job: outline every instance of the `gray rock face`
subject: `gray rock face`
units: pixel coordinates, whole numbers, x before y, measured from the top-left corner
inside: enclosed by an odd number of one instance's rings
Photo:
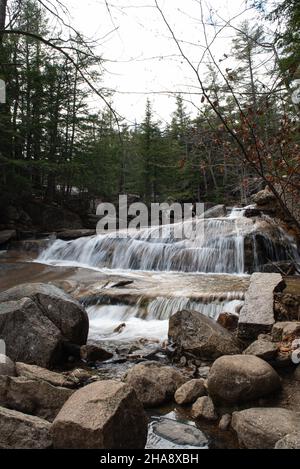
[[[4,244],[10,240],[15,238],[16,236],[16,231],[14,230],[1,230],[0,233],[0,247],[3,243]]]
[[[255,273],[251,275],[249,288],[245,296],[245,302],[240,312],[238,327],[238,333],[239,337],[247,339],[256,339],[259,334],[270,332],[275,321],[274,316],[274,292],[282,290],[285,285],[281,275],[275,273],[271,274],[259,273]]]
[[[49,367],[62,361],[64,344],[69,343],[81,345],[86,342],[89,322],[86,311],[73,299],[55,286],[46,284],[24,284],[0,293],[0,338],[5,341],[7,354],[12,360]]]
[[[211,319],[198,312],[192,311],[180,311],[171,316],[169,323],[169,338],[176,346],[180,352],[187,352],[195,356],[200,358],[212,360],[222,355],[236,354],[240,352],[239,346],[232,334]]]
[[[75,344],[82,345],[86,344],[89,324],[87,313],[81,305],[69,295],[55,286],[49,284],[33,283],[19,285],[1,293],[0,294],[0,302],[15,301],[19,300],[25,297],[31,298],[39,307],[47,318],[51,321],[67,340]]]
[[[20,412],[0,407],[0,426],[1,430],[0,435],[0,449],[46,449],[52,447],[52,441],[50,435],[50,423],[37,417],[26,415]]]
[[[182,385],[185,381],[185,380],[181,372],[169,366],[164,366],[156,362],[146,362],[135,365],[131,368],[124,377],[124,381],[130,385],[135,391],[139,400],[140,400],[145,407],[153,407],[173,399],[175,393],[178,387]]]
[[[69,388],[74,388],[76,384],[75,379],[73,380],[69,377],[64,375],[61,373],[57,373],[38,366],[17,362],[15,366],[17,375],[32,380],[44,381],[51,385],[60,387]]]
[[[163,418],[156,422],[152,423],[150,430],[157,436],[168,442],[166,446],[159,446],[159,450],[164,448],[169,449],[172,444],[175,445],[175,448],[179,446],[192,447],[196,447],[200,448],[204,447],[208,445],[208,441],[206,436],[197,428],[177,421],[165,418]]]
[[[257,357],[249,355],[237,355],[233,356],[225,356],[221,357],[215,361],[211,368],[208,379],[208,394],[215,400],[232,404],[239,402],[246,402],[269,394],[279,389],[281,385],[280,378],[274,369],[265,361]]]
[[[183,384],[183,385],[178,388],[176,392],[174,397],[177,404],[181,405],[193,403],[196,399],[205,395],[206,395],[206,389],[204,383],[204,379],[193,379]]]
[[[65,388],[53,386],[43,381],[38,381],[20,377],[16,377],[0,376],[0,405],[22,412],[37,416],[45,419],[51,421],[55,418],[63,405],[73,392],[72,390]]]
[[[298,432],[289,434],[284,437],[275,444],[275,449],[300,449],[300,431]]]
[[[253,355],[266,361],[268,361],[272,360],[277,356],[278,352],[278,345],[268,340],[260,339],[259,339],[250,344],[243,352],[243,354],[248,355]]]
[[[147,438],[147,418],[142,406],[131,387],[123,383],[111,380],[106,380],[91,384],[75,392],[62,408],[52,425],[51,432],[55,448],[73,448],[80,449],[84,448],[105,449],[135,449],[144,448]]]
[[[212,421],[217,420],[218,416],[215,410],[215,408],[212,399],[208,396],[204,396],[199,398],[198,398],[196,402],[193,404],[191,413],[193,418],[197,419],[202,418]]]
[[[16,376],[16,371],[14,362],[8,357],[6,355],[0,354],[0,377],[1,375],[12,376]]]
[[[285,436],[291,433],[300,431],[300,419],[299,414],[282,408],[251,408],[238,412],[234,412],[232,416],[232,427],[237,433],[240,444],[241,444],[250,449],[273,449],[276,443]]]

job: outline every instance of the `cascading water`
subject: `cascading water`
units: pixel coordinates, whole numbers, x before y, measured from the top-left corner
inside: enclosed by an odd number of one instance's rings
[[[94,236],[89,238],[81,238],[71,241],[56,240],[51,246],[42,253],[38,260],[42,262],[51,263],[59,261],[67,261],[74,264],[100,268],[152,271],[166,271],[241,274],[258,269],[263,262],[263,254],[268,261],[293,260],[299,261],[295,241],[276,225],[273,220],[267,218],[251,219],[243,216],[244,210],[235,209],[226,217],[206,219],[200,218],[181,225],[189,230],[183,232],[183,239],[176,238],[176,225],[166,225],[127,232],[123,237],[116,237],[115,233]],[[245,239],[251,249],[252,265],[245,264]],[[260,243],[260,250],[256,249],[258,239]],[[193,227],[194,231],[190,237],[190,231]]]

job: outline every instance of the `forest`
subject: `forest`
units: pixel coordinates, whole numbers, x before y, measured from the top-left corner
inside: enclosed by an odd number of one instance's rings
[[[291,99],[299,78],[299,5],[297,0],[280,2],[273,11],[268,1],[256,2],[252,7],[257,9],[266,25],[285,19],[283,28],[272,30],[245,20],[233,30],[233,38],[229,52],[234,68],[224,68],[221,60],[216,61],[208,48],[206,70],[201,76],[195,71],[199,91],[193,101],[194,114],[186,109],[186,95],[174,92],[174,110],[168,122],[160,122],[155,117],[151,97],[145,98],[145,112],[142,122],[129,123],[118,114],[118,97],[101,89],[103,70],[100,52],[71,27],[67,44],[60,37],[60,30],[54,31],[50,16],[59,15],[49,5],[38,0],[15,0],[9,3],[9,25],[0,36],[0,76],[6,83],[6,104],[1,106],[0,122],[1,206],[22,201],[32,197],[63,203],[75,191],[85,198],[113,201],[122,193],[129,193],[147,202],[172,200],[177,201],[204,201],[234,203],[246,203],[254,192],[266,186],[275,194],[283,208],[292,212],[289,201],[299,200],[299,101]],[[89,104],[91,96],[103,98],[98,112],[91,112]],[[195,67],[181,51],[189,66]]]

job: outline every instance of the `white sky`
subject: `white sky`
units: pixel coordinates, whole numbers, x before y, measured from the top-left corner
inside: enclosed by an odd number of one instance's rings
[[[105,0],[66,0],[74,26],[90,38],[102,38],[117,26],[118,30],[110,34],[102,41],[98,51],[104,59],[109,60],[105,64],[106,72],[103,78],[103,86],[116,90],[113,100],[115,109],[130,122],[140,121],[144,115],[146,96],[150,97],[158,120],[165,121],[174,110],[174,98],[167,96],[168,92],[198,92],[196,80],[188,66],[178,55],[178,51],[155,5],[154,0],[108,0],[109,12]],[[203,28],[200,22],[201,14],[199,0],[158,0],[160,5],[179,39],[184,50],[194,63],[198,62],[202,54],[205,43]],[[209,4],[203,1],[205,23],[210,23],[210,6],[214,18],[220,24],[239,15],[232,23],[235,27],[245,19],[257,19],[257,13],[252,10],[245,11],[245,0],[210,0]],[[224,53],[230,55],[230,43],[234,33],[233,28],[224,28],[213,45],[213,53],[217,61],[223,57]],[[99,100],[89,103],[96,112],[100,106]],[[207,34],[211,38],[216,30],[211,26],[207,26]],[[200,101],[200,96],[183,95],[189,100]],[[223,68],[230,66],[230,58],[221,63]],[[192,111],[192,106],[188,104],[188,108]],[[202,66],[201,73],[205,73]]]

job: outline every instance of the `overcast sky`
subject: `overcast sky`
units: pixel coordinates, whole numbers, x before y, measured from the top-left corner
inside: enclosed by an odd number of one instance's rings
[[[199,92],[195,78],[189,67],[178,54],[178,50],[168,30],[155,6],[155,0],[67,0],[73,23],[81,31],[90,38],[103,38],[98,50],[105,60],[106,73],[103,78],[103,86],[116,90],[114,97],[114,105],[118,112],[131,122],[139,121],[143,118],[146,98],[150,97],[156,114],[156,118],[164,122],[174,110],[174,98],[167,94],[178,91],[188,93]],[[159,3],[185,52],[193,62],[197,63],[202,56],[205,44],[204,32],[201,23],[201,10],[199,0],[159,0]],[[204,22],[210,24],[212,18],[221,25],[232,18],[236,18],[230,23],[236,26],[246,19],[255,19],[258,15],[252,10],[246,10],[245,0],[211,0],[203,3],[204,13]],[[230,44],[235,30],[226,27],[218,35],[212,49],[216,60],[222,59],[224,54],[230,54]],[[201,96],[185,94],[186,99],[199,103]],[[217,30],[208,24],[207,29],[208,38],[211,39]],[[89,103],[96,111],[99,107],[99,101]],[[230,65],[230,58],[221,63],[223,67]],[[202,66],[201,73],[206,74]],[[187,105],[192,112],[192,105]]]

